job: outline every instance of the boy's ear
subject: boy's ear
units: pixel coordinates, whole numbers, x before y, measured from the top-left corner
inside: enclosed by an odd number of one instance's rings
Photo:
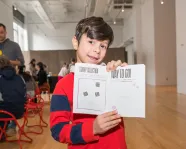
[[[78,48],[78,42],[75,36],[72,38],[72,43],[75,50],[79,49]]]

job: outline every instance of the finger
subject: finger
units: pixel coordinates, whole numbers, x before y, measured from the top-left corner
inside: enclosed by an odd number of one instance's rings
[[[113,115],[117,115],[117,111],[115,110],[113,111],[107,112],[101,115],[105,118],[106,117],[108,117]]]
[[[128,64],[124,62],[124,63],[121,64],[121,67],[124,67],[128,65]]]
[[[116,61],[111,61],[110,68],[109,67],[110,71],[111,71],[115,70],[116,66],[115,67]]]
[[[122,117],[118,114],[114,115],[108,117],[105,117],[103,121],[104,122],[106,123],[107,122],[113,121],[121,118]]]
[[[110,121],[104,124],[104,128],[111,127],[114,125],[118,125],[121,121],[121,117],[120,119],[115,119],[117,120]]]
[[[106,127],[106,131],[107,131],[119,125],[121,123],[119,123]]]
[[[111,71],[114,66],[115,61],[112,61],[108,63],[107,66],[107,71]]]
[[[123,65],[122,64],[121,60],[119,60],[115,62],[114,65],[115,69],[119,66]]]
[[[108,62],[106,68],[108,72],[109,70],[109,69],[111,62]]]

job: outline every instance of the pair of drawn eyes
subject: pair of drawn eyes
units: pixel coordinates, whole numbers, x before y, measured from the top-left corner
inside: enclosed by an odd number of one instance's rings
[[[95,92],[95,96],[97,97],[101,95],[100,94],[99,92]],[[83,92],[84,97],[85,96],[88,96],[88,92]]]

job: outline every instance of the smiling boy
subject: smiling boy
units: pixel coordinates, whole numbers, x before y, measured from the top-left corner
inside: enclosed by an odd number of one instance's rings
[[[108,112],[98,116],[83,114],[74,114],[72,110],[73,108],[73,95],[74,73],[71,73],[58,82],[54,91],[51,103],[50,124],[51,132],[54,139],[62,143],[67,143],[69,149],[126,149],[125,135],[124,128],[124,124],[122,118],[117,113],[117,111]],[[100,17],[89,17],[81,20],[76,27],[76,31],[75,35],[72,40],[73,45],[76,52],[77,59],[77,63],[101,64],[106,54],[109,47],[113,41],[114,38],[113,31],[109,25]],[[110,71],[115,70],[119,66],[125,66],[127,63],[123,63],[122,64],[120,60],[116,61],[112,61],[107,64],[107,70]]]

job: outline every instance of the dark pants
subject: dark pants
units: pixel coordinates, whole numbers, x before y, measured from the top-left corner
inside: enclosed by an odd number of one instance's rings
[[[17,106],[10,104],[5,104],[0,102],[0,110],[3,110],[9,112],[15,116],[17,120],[18,119],[19,119],[23,117],[24,112],[24,108],[21,108],[24,106]],[[10,118],[10,116],[6,114],[0,113],[0,118]],[[0,127],[3,128],[5,123],[2,121],[0,121]]]

